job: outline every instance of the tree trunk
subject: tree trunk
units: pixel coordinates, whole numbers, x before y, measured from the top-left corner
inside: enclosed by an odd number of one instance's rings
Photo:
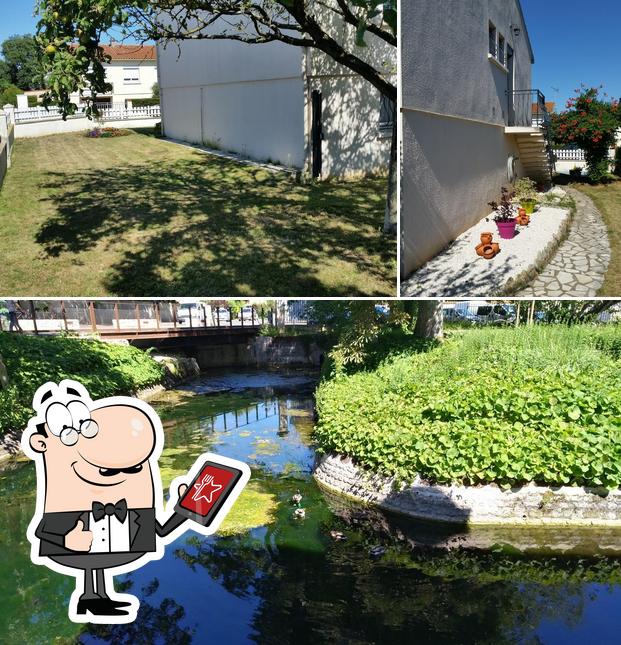
[[[416,337],[428,339],[441,339],[443,336],[443,311],[442,302],[438,300],[428,300],[418,302],[418,312],[414,334]]]
[[[384,233],[394,234],[397,229],[397,206],[398,202],[397,193],[397,174],[398,170],[397,155],[397,109],[395,100],[393,112],[393,124],[389,168],[387,193],[384,222]]]

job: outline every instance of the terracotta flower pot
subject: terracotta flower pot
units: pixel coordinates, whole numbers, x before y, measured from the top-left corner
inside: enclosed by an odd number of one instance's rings
[[[494,251],[494,253],[495,255],[499,253],[500,251],[500,247],[499,243],[492,243],[491,246]]]
[[[520,214],[517,219],[517,224],[521,226],[528,226],[530,222],[530,217],[528,214],[524,213],[520,213]]]
[[[518,216],[522,216],[527,215],[526,209],[522,208],[519,208],[518,212]]]
[[[502,239],[510,240],[514,238],[516,230],[517,223],[517,219],[515,218],[505,221],[496,221],[497,229],[498,227],[499,234]]]
[[[489,232],[483,232],[480,237],[481,241],[481,244],[486,245],[488,245],[492,243],[493,239],[493,233]]]
[[[496,254],[496,252],[494,249],[492,244],[488,245],[485,245],[483,249],[483,256],[486,260],[490,260],[494,258]]]

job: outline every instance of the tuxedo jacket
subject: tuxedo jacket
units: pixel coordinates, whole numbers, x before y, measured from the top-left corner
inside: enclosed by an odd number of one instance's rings
[[[63,512],[44,513],[42,519],[35,532],[40,541],[39,555],[44,556],[71,555],[88,555],[88,553],[69,550],[64,544],[65,535],[71,531],[79,520],[83,521],[85,530],[89,530],[91,511],[69,511]],[[137,553],[152,552],[156,550],[156,535],[162,537],[167,535],[178,526],[173,515],[163,526],[157,521],[154,508],[144,508],[140,509],[128,509],[130,553]]]

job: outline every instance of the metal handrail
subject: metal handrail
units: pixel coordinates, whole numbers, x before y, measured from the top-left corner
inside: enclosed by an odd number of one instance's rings
[[[508,127],[530,127],[540,129],[544,136],[549,169],[550,179],[552,179],[555,167],[555,158],[551,138],[551,116],[546,105],[545,95],[537,89],[506,91],[509,103],[512,108],[509,112]]]

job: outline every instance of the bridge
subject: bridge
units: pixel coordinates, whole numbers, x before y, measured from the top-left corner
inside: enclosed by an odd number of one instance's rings
[[[68,334],[82,336],[94,336],[110,342],[126,342],[141,348],[153,346],[164,349],[177,349],[200,340],[201,344],[209,344],[210,339],[219,344],[244,342],[266,325],[284,328],[307,326],[308,322],[303,301],[279,301],[269,304],[259,302],[233,305],[226,301],[186,302],[165,300],[18,300],[20,309],[19,324],[24,332],[41,335]],[[0,315],[0,330],[8,330],[8,320]]]

